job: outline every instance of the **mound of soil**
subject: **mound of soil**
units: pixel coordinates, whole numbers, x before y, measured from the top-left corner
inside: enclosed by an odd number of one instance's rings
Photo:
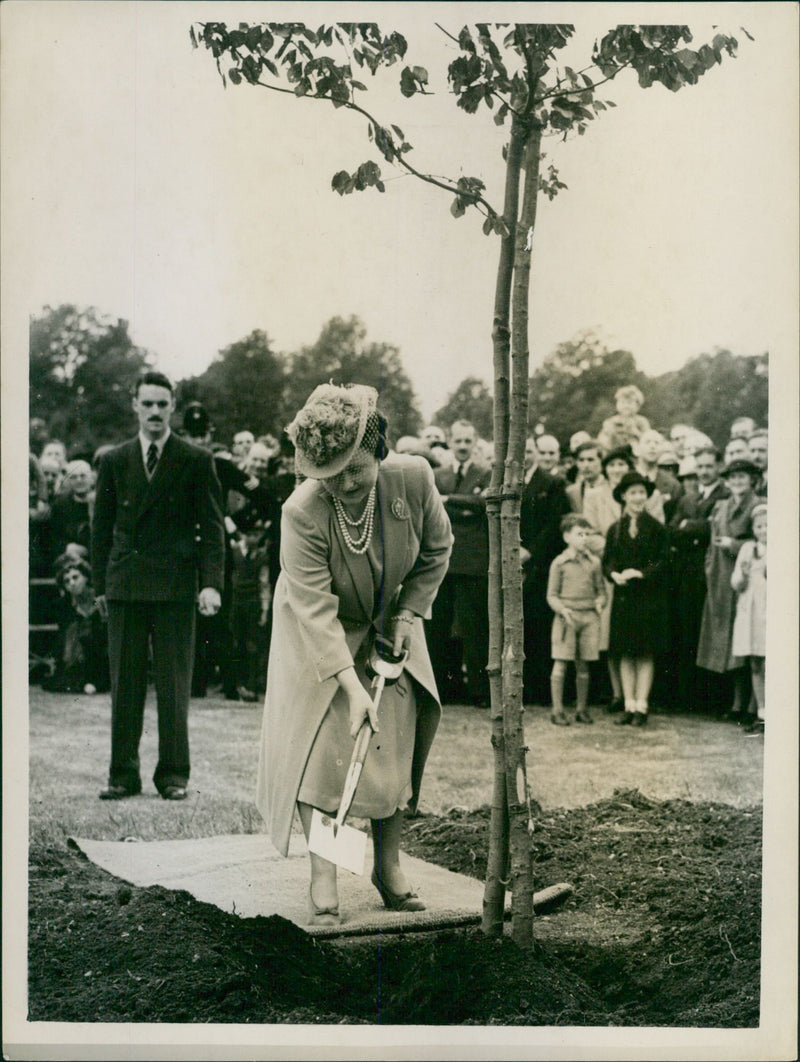
[[[679,801],[655,803],[633,790],[583,809],[538,811],[534,846],[539,888],[558,881],[571,881],[576,891],[558,913],[537,917],[535,947],[522,951],[509,939],[488,939],[476,928],[322,943],[280,917],[241,919],[176,891],[126,886],[71,850],[37,847],[31,851],[29,937],[29,1019],[42,1021],[569,1025],[744,1027],[758,1024],[761,874],[761,811]],[[421,816],[407,823],[405,851],[458,872],[483,877],[490,810],[454,811],[445,817]]]

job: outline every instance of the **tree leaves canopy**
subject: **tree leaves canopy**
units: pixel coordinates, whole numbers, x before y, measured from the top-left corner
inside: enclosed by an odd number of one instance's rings
[[[530,378],[529,423],[531,432],[538,424],[565,444],[573,433],[583,429],[596,436],[606,418],[615,412],[614,393],[619,387],[633,383],[641,389],[645,399],[642,411],[652,426],[666,432],[675,423],[687,423],[708,435],[718,445],[724,447],[732,421],[739,415],[749,415],[761,426],[768,426],[768,355],[738,356],[721,349],[698,355],[679,370],[652,377],[638,370],[634,356],[629,351],[609,349],[592,331],[585,331],[558,346]],[[485,382],[469,376],[459,384],[432,420],[445,428],[457,418],[472,420],[483,437],[492,439],[492,395]]]
[[[180,429],[182,411],[192,400],[201,402],[209,414],[216,440],[229,443],[237,431],[251,430],[256,436],[269,433],[278,437],[317,384],[333,379],[337,383],[357,382],[374,386],[379,392],[379,406],[389,421],[391,438],[417,433],[423,424],[414,390],[401,362],[399,350],[391,344],[367,341],[366,326],[357,316],[332,318],[322,329],[316,342],[293,354],[276,353],[266,332],[257,330],[224,348],[203,373],[180,380],[176,386],[177,414],[174,425]],[[63,439],[71,452],[92,452],[100,443],[120,441],[136,433],[136,420],[131,407],[132,392],[140,372],[154,362],[152,357],[133,345],[126,322],[103,317],[95,310],[67,305],[54,309],[47,308],[30,322],[30,416],[43,418],[51,435]]]
[[[91,452],[100,444],[133,434],[137,422],[131,407],[133,389],[140,372],[152,363],[152,356],[134,344],[128,333],[128,322],[101,314],[93,307],[81,309],[69,303],[55,308],[45,307],[41,314],[31,318],[29,334],[30,375],[29,410],[31,418],[40,417],[47,423],[51,436],[64,440],[70,452]]]
[[[321,383],[332,381],[337,384],[360,383],[375,387],[379,395],[379,407],[388,419],[390,436],[394,440],[403,435],[416,435],[423,424],[412,385],[403,368],[398,349],[390,344],[366,342],[366,327],[357,316],[335,317],[324,326],[315,344],[303,348],[290,359],[283,400],[284,422],[288,423],[305,402],[312,390]]]
[[[467,420],[474,425],[479,436],[488,440],[493,439],[493,398],[490,390],[485,382],[475,377],[466,377],[450,394],[446,402],[433,416],[433,423],[446,429],[456,420]]]

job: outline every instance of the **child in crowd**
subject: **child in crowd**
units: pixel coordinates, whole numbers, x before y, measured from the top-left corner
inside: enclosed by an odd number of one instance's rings
[[[232,545],[232,573],[231,626],[237,670],[238,693],[241,701],[254,702],[266,687],[266,661],[268,646],[268,621],[272,595],[270,579],[270,557],[267,533],[269,523],[252,511],[240,520],[239,528],[241,535]]]
[[[763,732],[765,722],[766,599],[767,570],[766,565],[767,531],[767,502],[757,502],[751,513],[753,540],[745,541],[738,554],[731,578],[731,586],[737,594],[736,607],[732,639],[732,652],[736,657],[749,658],[752,680],[752,685],[757,707],[757,718],[748,729],[752,733]]]
[[[616,414],[606,419],[598,436],[598,441],[605,452],[634,444],[644,432],[650,429],[649,421],[638,412],[644,402],[644,397],[639,388],[634,385],[628,385],[618,389],[615,394]]]
[[[80,692],[91,695],[97,692],[107,692],[110,688],[106,625],[95,603],[95,596],[91,584],[91,570],[86,560],[66,553],[56,561],[56,582],[64,597],[63,613],[59,623],[59,647],[55,673],[41,685],[52,692]]]
[[[579,514],[572,513],[562,517],[560,527],[567,548],[554,559],[550,567],[546,601],[555,614],[552,629],[552,657],[554,662],[551,676],[552,722],[557,725],[570,725],[571,720],[564,710],[564,686],[567,662],[574,661],[576,670],[576,722],[592,724],[593,720],[587,708],[589,684],[589,662],[599,658],[600,617],[606,601],[606,588],[599,559],[591,552],[590,543],[594,532],[589,521]]]

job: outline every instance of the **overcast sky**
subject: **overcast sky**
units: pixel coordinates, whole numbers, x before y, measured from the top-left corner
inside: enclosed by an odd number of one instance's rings
[[[156,353],[161,367],[177,377],[201,373],[219,349],[261,327],[282,352],[314,341],[325,321],[335,315],[359,314],[372,340],[396,343],[426,415],[468,374],[491,380],[491,314],[499,240],[482,236],[478,215],[452,219],[449,195],[384,168],[388,188],[341,198],[329,188],[332,174],[374,156],[359,116],[247,86],[223,88],[210,53],[190,48],[189,25],[194,19],[257,20],[307,17],[310,24],[353,14],[355,5],[324,4],[36,2],[3,4],[5,85],[14,89],[4,115],[5,193],[19,224],[6,233],[6,250],[23,280],[26,314],[67,301],[128,319],[134,340]],[[569,188],[553,202],[541,200],[532,273],[531,352],[533,368],[559,343],[591,327],[611,344],[631,350],[645,373],[660,374],[717,345],[743,355],[782,350],[788,288],[775,253],[786,249],[786,212],[796,209],[796,8],[794,4],[503,5],[412,3],[357,8],[408,36],[410,62],[428,67],[434,96],[405,101],[395,87],[399,66],[370,83],[369,102],[382,119],[400,124],[416,148],[410,158],[420,170],[455,177],[466,173],[486,180],[490,202],[502,204],[503,135],[486,112],[466,117],[447,94],[445,67],[457,50],[432,23],[457,31],[469,19],[571,20],[578,30],[566,61],[583,67],[596,32],[625,20],[690,21],[697,44],[713,36],[713,22],[740,40],[739,55],[675,95],[658,85],[643,91],[625,74],[602,97],[618,102],[575,141],[548,140],[545,150]]]

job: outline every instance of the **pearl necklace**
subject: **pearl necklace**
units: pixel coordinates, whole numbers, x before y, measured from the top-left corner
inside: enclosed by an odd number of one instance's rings
[[[370,545],[374,523],[376,489],[374,485],[370,492],[364,509],[360,517],[356,519],[352,519],[348,516],[340,499],[334,496],[333,500],[339,526],[347,549],[352,553],[358,555],[364,554]],[[351,535],[350,528],[358,528],[364,525],[360,534],[357,539]]]

